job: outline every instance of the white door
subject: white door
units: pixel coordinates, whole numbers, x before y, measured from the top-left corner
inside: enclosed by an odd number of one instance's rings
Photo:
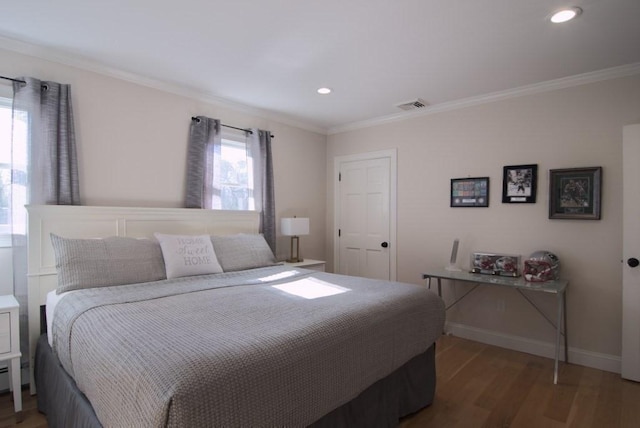
[[[640,269],[638,265],[640,258],[640,194],[638,187],[640,180],[640,124],[623,127],[623,252],[622,269],[623,273],[622,326],[622,360],[621,373],[623,378],[640,382]]]
[[[361,159],[350,157],[337,160],[336,219],[336,272],[348,275],[389,280],[395,280],[395,193],[392,198],[392,189],[395,185],[395,151],[392,156],[386,153],[363,155]]]

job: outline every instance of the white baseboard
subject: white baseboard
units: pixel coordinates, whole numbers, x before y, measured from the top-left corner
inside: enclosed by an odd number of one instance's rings
[[[0,392],[8,391],[10,386],[8,373],[4,372],[6,373],[0,373]]]
[[[462,324],[447,322],[445,325],[445,332],[455,336],[479,342],[553,359],[555,358],[555,344],[550,342],[545,342],[517,336],[477,328]],[[616,355],[605,354],[569,347],[569,363],[575,364],[615,373],[621,373],[621,357]],[[562,362],[564,352],[562,348],[560,353]]]
[[[10,390],[10,384],[8,372],[0,373],[0,392],[6,392]],[[21,371],[21,381],[22,385],[28,385],[29,383],[28,379],[29,373],[28,369],[23,368]],[[6,365],[2,364],[0,368],[6,368]]]

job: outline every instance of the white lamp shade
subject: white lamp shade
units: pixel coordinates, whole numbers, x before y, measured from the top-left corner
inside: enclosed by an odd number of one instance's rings
[[[281,218],[281,231],[282,235],[287,236],[292,236],[309,235],[309,218],[300,218],[296,217],[294,218]]]

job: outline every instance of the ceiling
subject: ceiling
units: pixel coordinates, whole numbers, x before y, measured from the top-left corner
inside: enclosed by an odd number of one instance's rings
[[[209,0],[112,0],[107,3],[83,0],[14,0],[0,13],[0,36],[45,48],[67,58],[73,58],[178,87],[215,99],[238,104],[325,132],[352,124],[401,114],[396,104],[420,98],[434,107],[572,76],[640,62],[640,0]],[[584,11],[577,19],[563,24],[551,24],[549,15],[563,6],[580,6]],[[316,90],[324,85],[334,91],[329,95],[317,95]]]

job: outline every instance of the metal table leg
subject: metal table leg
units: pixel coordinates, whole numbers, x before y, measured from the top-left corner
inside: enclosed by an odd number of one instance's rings
[[[565,290],[562,294],[563,310],[563,327],[564,337],[565,359],[565,363],[568,363],[568,343],[567,324],[567,320],[566,299],[566,292]]]
[[[556,348],[555,352],[554,373],[554,384],[557,384],[558,376],[559,352],[560,352],[561,324],[563,317],[563,309],[564,293],[557,293],[557,301],[558,307],[556,329]]]

